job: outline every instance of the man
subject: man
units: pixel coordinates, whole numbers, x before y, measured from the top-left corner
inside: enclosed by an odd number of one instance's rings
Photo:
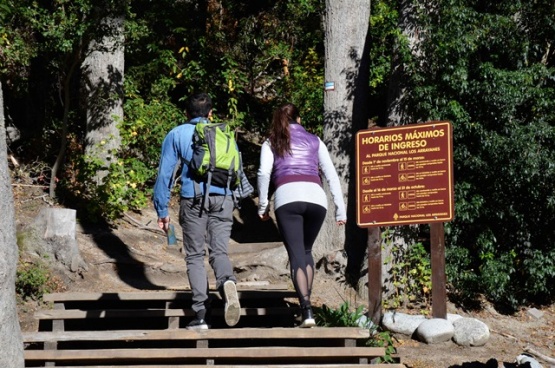
[[[188,166],[184,164],[182,168],[180,201],[179,222],[182,228],[187,273],[192,292],[193,302],[192,308],[197,316],[187,325],[187,329],[201,330],[208,329],[207,321],[209,308],[208,279],[204,263],[206,252],[205,241],[208,245],[209,263],[215,274],[217,287],[225,302],[224,319],[229,326],[235,326],[239,320],[241,310],[235,284],[236,280],[228,254],[228,244],[232,229],[234,203],[230,192],[224,188],[211,184],[206,198],[209,203],[203,204],[205,183],[195,182]],[[193,153],[192,139],[196,124],[205,124],[212,115],[212,100],[205,92],[189,97],[186,106],[187,117],[190,121],[171,130],[165,138],[162,147],[157,179],[154,188],[154,206],[157,212],[159,227],[167,232],[170,221],[168,206],[173,181],[172,179],[175,167],[181,162],[190,162]]]

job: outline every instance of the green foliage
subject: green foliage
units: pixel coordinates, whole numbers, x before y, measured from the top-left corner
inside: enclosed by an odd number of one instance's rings
[[[363,311],[363,306],[360,306],[354,310],[352,310],[351,306],[348,302],[344,302],[338,309],[332,309],[323,304],[322,309],[316,310],[316,320],[318,325],[324,327],[359,327],[361,322],[365,317]]]
[[[42,262],[36,263],[24,262],[20,262],[17,267],[15,289],[18,296],[23,299],[41,300],[44,294],[52,291],[54,287],[52,281],[52,276],[49,270]]]
[[[394,344],[395,340],[390,331],[384,330],[378,326],[371,330],[371,338],[367,341],[366,345],[373,347],[381,347],[385,348],[385,354],[383,357],[379,357],[376,362],[377,364],[382,363],[398,363],[398,359],[393,356],[398,352]]]
[[[304,126],[315,134],[322,134],[323,120],[323,96],[322,87],[324,84],[324,73],[322,64],[315,48],[309,50],[300,64],[292,68],[290,80],[291,87],[290,100],[299,107],[301,112]]]
[[[370,333],[371,337],[365,342],[365,346],[380,347],[385,347],[385,356],[378,359],[378,363],[394,363],[395,359],[393,356],[396,352],[393,338],[390,332],[382,330],[379,326],[375,326],[367,318],[363,312],[364,308],[360,306],[353,310],[351,306],[348,302],[343,302],[338,309],[332,309],[324,305],[315,312],[316,321],[319,326],[326,327],[361,327],[370,329]]]
[[[84,205],[83,212],[90,220],[98,220],[102,218],[111,221],[118,219],[127,211],[134,210],[139,210],[145,207],[149,201],[158,165],[161,143],[167,133],[185,119],[182,112],[169,102],[163,102],[156,100],[146,103],[139,97],[133,98],[129,97],[124,107],[126,119],[119,124],[122,145],[115,155],[116,161],[111,163],[108,169],[108,173],[101,184],[95,183],[92,179],[97,171],[104,169],[103,164],[85,156],[77,155],[70,157],[72,172],[66,173],[66,178],[61,184],[68,192],[75,193],[78,197],[80,205]],[[74,146],[69,147],[73,151],[83,151],[82,147]]]
[[[29,155],[32,160],[40,159],[51,165],[58,153],[60,134],[67,134],[70,143],[57,191],[60,200],[81,209],[94,218],[115,219],[125,211],[137,209],[146,204],[155,178],[161,142],[169,130],[184,121],[183,99],[194,92],[205,91],[214,98],[215,121],[226,121],[234,128],[264,132],[275,106],[285,101],[293,101],[302,108],[304,123],[316,132],[321,122],[323,71],[323,41],[321,25],[322,3],[316,0],[265,2],[254,4],[231,2],[204,7],[197,4],[160,0],[154,8],[149,0],[107,1],[100,8],[91,0],[59,0],[49,3],[26,0],[18,2],[0,0],[0,71],[8,89],[4,95],[15,99],[14,91],[22,91],[18,97],[7,105],[12,108],[14,122],[32,121],[33,127],[24,127],[32,138],[22,143],[20,153]],[[125,80],[124,121],[120,122],[121,149],[114,153],[115,160],[107,168],[83,156],[87,130],[79,70],[91,41],[109,35],[110,30],[100,21],[109,14],[125,15]],[[109,171],[103,183],[95,183],[89,176],[100,170]],[[67,92],[68,99],[59,98]]]
[[[454,125],[454,149],[456,214],[455,220],[446,226],[446,233],[448,277],[454,293],[466,301],[482,291],[490,301],[513,310],[525,302],[550,303],[555,297],[555,290],[549,287],[555,280],[555,269],[552,259],[555,240],[549,224],[554,223],[555,144],[555,60],[550,45],[555,33],[552,4],[545,1],[506,3],[444,0],[435,12],[421,7],[417,19],[422,27],[420,49],[406,64],[407,109],[415,122],[436,119],[451,120]]]
[[[146,180],[152,178],[153,174],[153,168],[145,166],[143,162],[134,158],[129,160],[121,159],[109,166],[108,174],[100,185],[91,182],[92,174],[102,169],[103,165],[92,160],[85,156],[82,166],[83,180],[84,189],[82,198],[86,204],[86,215],[91,220],[102,218],[112,221],[118,219],[126,212],[130,210],[138,210],[145,207],[149,198],[150,188],[145,187]]]
[[[430,255],[422,243],[402,244],[395,244],[393,241],[395,234],[393,231],[383,231],[382,237],[385,244],[391,247],[391,256],[384,260],[384,264],[390,268],[389,276],[393,289],[391,294],[387,300],[384,300],[384,307],[388,309],[393,309],[421,303],[424,314],[429,308],[432,287],[431,280],[431,270]]]

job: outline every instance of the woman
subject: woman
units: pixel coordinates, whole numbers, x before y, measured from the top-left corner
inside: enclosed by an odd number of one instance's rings
[[[258,174],[258,189],[259,197],[258,214],[263,221],[269,219],[268,189],[271,180],[275,187],[274,208],[277,221],[289,258],[292,281],[299,299],[303,320],[300,327],[313,327],[315,323],[310,300],[314,271],[314,261],[312,255],[312,248],[326,216],[327,208],[327,198],[321,182],[320,169],[329,185],[336,208],[336,219],[338,226],[346,223],[345,205],[339,179],[326,147],[318,137],[306,131],[300,124],[300,116],[297,107],[292,104],[285,104],[274,112],[269,138],[262,144]]]

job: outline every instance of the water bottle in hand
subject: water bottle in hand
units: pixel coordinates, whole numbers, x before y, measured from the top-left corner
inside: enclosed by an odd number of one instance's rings
[[[167,242],[168,246],[175,246],[177,245],[177,241],[175,232],[175,228],[173,224],[169,224],[167,232]]]

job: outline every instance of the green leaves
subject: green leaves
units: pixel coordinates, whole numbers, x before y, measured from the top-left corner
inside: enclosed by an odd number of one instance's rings
[[[319,326],[328,327],[359,327],[364,315],[363,310],[363,306],[360,306],[353,310],[351,306],[348,302],[344,302],[338,309],[332,309],[323,304],[322,309],[316,310],[317,323]]]
[[[455,198],[456,202],[455,220],[448,226],[448,275],[454,290],[471,295],[476,291],[483,292],[490,300],[510,308],[529,301],[548,302],[555,298],[555,290],[539,293],[554,281],[552,264],[548,261],[544,269],[537,267],[541,254],[552,254],[555,237],[551,229],[555,221],[553,208],[555,143],[555,64],[550,49],[553,37],[553,22],[544,14],[554,15],[554,7],[542,1],[531,3],[511,3],[487,1],[444,0],[433,10],[428,9],[419,13],[418,25],[423,27],[418,51],[411,55],[412,62],[407,64],[407,108],[415,122],[436,119],[452,120],[454,127]],[[546,27],[536,27],[533,19],[543,23]]]

